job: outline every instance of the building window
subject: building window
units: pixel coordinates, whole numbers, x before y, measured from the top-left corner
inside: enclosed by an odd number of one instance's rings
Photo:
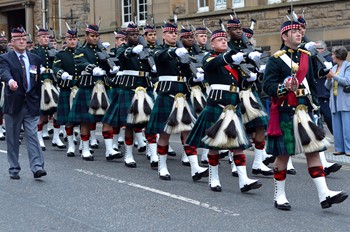
[[[232,0],[232,4],[233,8],[243,8],[244,6],[244,0]]]
[[[207,12],[209,11],[208,0],[197,0],[198,13],[203,12]]]
[[[268,0],[268,4],[281,3],[281,0]]]
[[[215,0],[215,5],[214,10],[222,10],[226,9],[226,0]]]
[[[127,27],[128,23],[138,21],[136,22],[140,25],[144,25],[146,24],[147,16],[147,0],[123,0],[122,3],[122,10],[123,18],[122,27]]]

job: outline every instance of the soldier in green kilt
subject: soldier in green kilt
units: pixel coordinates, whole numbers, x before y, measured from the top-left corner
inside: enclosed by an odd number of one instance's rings
[[[136,128],[135,137],[142,137],[142,130],[148,122],[150,113],[153,106],[153,91],[150,79],[151,66],[145,58],[141,59],[141,54],[145,48],[143,45],[139,44],[139,30],[137,24],[131,23],[126,27],[127,44],[123,44],[117,51],[116,58],[117,56],[124,74],[118,79],[119,92],[113,99],[110,107],[107,111],[103,119],[103,122],[115,127],[126,127],[125,132],[125,154],[124,159],[126,167],[136,168],[136,162],[133,155],[134,134],[133,133]],[[157,166],[157,157],[155,153],[155,157],[151,157],[151,165]],[[156,136],[154,133],[153,139],[155,142]],[[141,143],[138,138],[138,143]]]
[[[75,156],[75,144],[73,138],[73,130],[74,124],[68,122],[68,118],[71,106],[72,106],[75,95],[78,89],[77,83],[79,77],[78,70],[75,63],[74,57],[74,53],[77,45],[78,39],[76,30],[68,30],[66,33],[65,43],[66,41],[66,48],[62,50],[56,54],[55,59],[53,63],[53,70],[58,80],[58,86],[60,87],[60,91],[57,109],[57,124],[61,126],[65,126],[65,130],[67,135],[68,147],[67,156],[71,157]]]
[[[38,126],[38,137],[41,148],[44,150],[46,149],[44,144],[43,137],[48,138],[47,129],[48,120],[49,116],[54,115],[53,124],[54,128],[54,132],[52,142],[52,146],[56,146],[61,149],[65,149],[66,145],[62,142],[59,136],[60,127],[57,123],[56,118],[57,106],[59,93],[56,87],[57,81],[54,75],[52,68],[54,58],[57,52],[57,50],[50,46],[49,39],[49,33],[47,29],[43,28],[39,28],[37,32],[37,37],[39,45],[29,52],[31,52],[41,57],[42,63],[41,72],[42,88],[41,105],[40,103],[41,113],[40,120]]]
[[[252,135],[252,138],[254,142],[255,153],[254,160],[252,167],[252,173],[256,175],[261,174],[265,176],[273,175],[272,170],[265,165],[273,161],[271,155],[267,155],[265,151],[265,133],[267,126],[268,118],[257,90],[257,85],[259,85],[263,75],[262,74],[264,70],[262,68],[266,65],[261,65],[260,59],[261,53],[252,49],[247,48],[249,41],[243,41],[243,34],[241,21],[237,18],[233,18],[227,21],[227,29],[230,37],[229,48],[235,52],[244,52],[246,55],[245,61],[240,64],[237,68],[242,75],[247,76],[255,74],[255,77],[250,78],[249,88],[240,91],[240,96],[242,104],[243,121],[247,132]]]
[[[170,180],[171,178],[166,162],[167,158],[170,134],[181,133],[182,141],[186,141],[189,131],[191,130],[195,120],[189,105],[189,88],[187,82],[192,76],[189,66],[188,53],[186,48],[176,47],[177,35],[177,25],[169,22],[163,26],[163,36],[164,44],[155,48],[155,60],[159,81],[157,87],[157,97],[152,111],[150,120],[145,131],[150,134],[160,134],[157,147],[157,151],[159,155],[158,170],[159,177],[164,180]],[[208,169],[198,166],[197,151],[196,147],[188,145],[184,143],[184,149],[189,159],[191,170],[191,175],[193,180],[198,180],[208,175]]]
[[[106,87],[107,79],[106,70],[109,70],[106,58],[103,54],[103,50],[98,46],[99,40],[99,27],[96,25],[89,25],[86,29],[86,43],[84,47],[76,49],[74,57],[78,70],[81,75],[78,82],[79,88],[75,96],[71,110],[69,114],[68,121],[74,124],[80,124],[81,138],[83,144],[82,157],[84,160],[93,161],[93,156],[90,151],[89,146],[90,126],[93,125],[102,120],[103,116],[109,106],[109,100],[106,91]],[[105,156],[107,161],[122,157],[121,152],[117,151],[112,148],[113,132],[108,125],[103,125],[102,130],[106,148]]]
[[[246,159],[242,149],[247,148],[250,144],[244,129],[241,117],[239,92],[242,81],[242,77],[237,70],[232,67],[231,64],[239,64],[243,59],[243,53],[236,53],[233,51],[227,51],[227,36],[225,31],[221,30],[215,30],[211,36],[211,46],[213,51],[205,56],[203,62],[203,69],[211,90],[207,99],[207,105],[199,116],[195,124],[186,141],[189,145],[209,149],[208,159],[209,161],[209,186],[212,191],[221,191],[221,186],[218,173],[219,155],[219,150],[229,149],[234,151],[234,161],[238,169],[240,190],[244,192],[261,187],[260,181],[248,178],[246,171]]]
[[[266,150],[269,154],[273,154],[276,158],[274,165],[274,180],[275,184],[274,205],[277,209],[284,210],[290,210],[291,206],[286,198],[285,189],[285,185],[287,170],[287,162],[291,155],[305,153],[309,173],[317,189],[320,203],[322,208],[329,208],[334,204],[343,202],[348,196],[345,192],[329,190],[326,183],[325,173],[320,160],[319,152],[325,150],[327,143],[324,131],[313,122],[312,118],[313,111],[317,109],[315,105],[317,101],[316,87],[315,83],[310,54],[309,52],[299,48],[302,38],[301,34],[299,30],[300,26],[299,22],[287,21],[281,25],[280,32],[281,38],[283,42],[282,49],[271,56],[266,66],[265,75],[263,83],[263,89],[271,98],[272,103],[270,111],[270,118],[267,133],[268,137]]]

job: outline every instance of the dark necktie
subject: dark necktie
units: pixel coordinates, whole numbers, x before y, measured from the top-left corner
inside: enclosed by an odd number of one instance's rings
[[[24,55],[20,55],[19,58],[20,56],[20,61],[22,69],[23,77],[23,86],[25,89],[26,90],[28,89],[27,74],[25,63],[23,59]]]

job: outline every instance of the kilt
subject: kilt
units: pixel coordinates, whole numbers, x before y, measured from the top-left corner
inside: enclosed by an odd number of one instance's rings
[[[242,115],[240,109],[238,105],[239,101],[239,95],[236,93],[233,94],[227,91],[222,91],[222,99],[218,100],[214,100],[210,98],[207,99],[207,105],[199,116],[193,128],[187,138],[186,143],[192,146],[209,149],[216,150],[220,150],[224,149],[210,146],[206,144],[201,141],[206,135],[205,131],[212,126],[218,121],[220,116],[224,109],[218,105],[224,106],[232,104],[231,105],[237,106],[236,111],[237,116],[241,119]],[[226,149],[237,149],[237,147],[229,147]],[[248,147],[246,147],[239,147],[244,149]]]
[[[267,136],[266,153],[271,154],[275,156],[282,155],[295,155],[295,140],[293,127],[294,127],[293,123],[293,119],[295,108],[289,107],[279,107],[279,117],[280,127],[282,131],[282,135],[277,137]],[[311,109],[310,103],[308,99],[304,97],[300,97],[298,100],[298,105],[303,104],[309,107],[308,113],[312,112],[312,107]],[[320,151],[326,150],[326,148],[322,150]],[[313,117],[310,115],[311,119]]]
[[[107,91],[110,102],[112,102],[114,97],[118,94],[119,90],[119,87],[110,87],[108,91]]]
[[[103,115],[93,115],[89,113],[89,108],[91,100],[92,94],[92,88],[79,88],[77,92],[70,112],[68,118],[69,123],[78,124],[83,123],[81,122],[87,123],[91,123],[100,122],[102,119]]]
[[[264,117],[259,117],[247,123],[245,123],[246,132],[248,133],[252,133],[255,132],[256,129],[254,128],[263,127],[266,129],[268,124],[268,116],[262,116]],[[266,110],[263,104],[257,91],[257,90],[253,89],[252,92],[254,95],[257,101],[257,102],[260,106],[263,111],[266,112]]]
[[[70,110],[70,99],[71,89],[65,89],[61,88],[59,96],[59,100],[57,108],[57,124],[60,125],[66,125],[68,122],[68,118]]]
[[[166,82],[166,87],[169,83],[168,81],[162,81],[158,82],[157,89],[158,94],[153,108],[150,116],[150,120],[147,125],[146,132],[147,133],[151,134],[164,133],[164,129],[167,121],[170,115],[173,105],[174,101],[174,97],[170,96],[171,95],[175,96],[177,93],[181,93],[186,94],[186,100],[191,106],[189,92],[186,82],[171,82],[171,86],[170,90],[163,91],[159,88]]]
[[[114,90],[115,90],[116,93],[111,102],[110,106],[104,116],[102,120],[102,122],[112,126],[115,127],[119,127],[126,126],[127,124],[127,117],[129,110],[131,106],[132,100],[135,94],[135,91],[130,88],[120,87],[118,88],[113,88],[109,91]],[[148,95],[153,99],[154,99],[153,91],[153,87],[147,87],[146,90]],[[140,86],[144,86],[144,83],[140,85]]]

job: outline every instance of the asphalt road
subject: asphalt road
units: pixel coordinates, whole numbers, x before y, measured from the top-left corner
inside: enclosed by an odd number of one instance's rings
[[[6,155],[6,142],[0,141],[0,231],[77,231],[225,231],[350,231],[350,199],[327,210],[321,209],[315,187],[307,172],[305,161],[302,157],[293,158],[297,176],[287,176],[287,197],[292,206],[292,210],[288,212],[278,210],[273,207],[273,179],[269,177],[259,177],[263,185],[260,189],[243,194],[239,191],[238,178],[231,176],[229,163],[226,158],[220,161],[220,178],[223,192],[213,192],[208,188],[207,178],[193,183],[190,174],[190,168],[181,165],[181,146],[177,137],[172,137],[173,147],[178,155],[168,159],[168,168],[172,177],[171,181],[159,180],[156,170],[150,169],[148,161],[144,155],[139,155],[135,149],[136,169],[127,168],[122,160],[107,162],[104,157],[104,142],[99,133],[100,148],[95,151],[95,162],[83,161],[78,155],[72,158],[66,157],[66,151],[55,148],[50,145],[51,141],[46,141],[45,164],[48,175],[36,181],[29,169],[25,140],[20,148],[22,169],[19,180],[11,180],[8,175],[8,165]],[[343,162],[343,169],[327,177],[329,188],[333,190],[344,190],[350,193],[350,165]],[[248,173],[251,173],[252,151],[247,152]]]

